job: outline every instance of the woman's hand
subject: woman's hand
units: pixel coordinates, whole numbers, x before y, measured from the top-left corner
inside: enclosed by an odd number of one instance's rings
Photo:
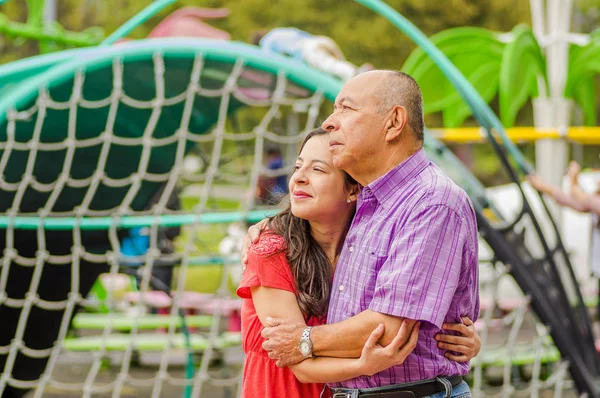
[[[446,323],[441,327],[445,330],[450,330],[458,332],[462,335],[460,336],[439,333],[434,337],[438,342],[438,348],[449,351],[444,354],[446,358],[458,362],[468,362],[479,353],[481,346],[480,338],[476,331],[473,323],[471,319],[467,317],[462,317],[463,323]],[[456,352],[458,355],[451,353]]]
[[[380,324],[370,335],[363,348],[361,357],[357,359],[357,365],[360,373],[364,375],[372,375],[396,365],[403,363],[408,356],[415,348],[417,343],[420,323],[417,321],[411,332],[409,339],[404,346],[400,346],[405,338],[399,329],[399,331],[390,344],[384,347],[376,342],[383,336],[385,328],[384,324]]]

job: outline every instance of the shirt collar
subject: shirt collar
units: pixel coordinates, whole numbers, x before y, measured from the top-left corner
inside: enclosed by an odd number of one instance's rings
[[[363,188],[361,194],[363,200],[368,200],[372,195],[381,205],[385,207],[386,199],[396,191],[403,188],[412,178],[420,173],[429,163],[428,159],[423,148],[421,148],[407,159],[403,162],[385,174]]]

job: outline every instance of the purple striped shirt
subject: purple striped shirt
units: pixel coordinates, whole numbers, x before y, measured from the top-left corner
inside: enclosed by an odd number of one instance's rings
[[[363,376],[340,383],[331,383],[331,387],[365,388],[416,381],[443,375],[465,375],[469,370],[469,364],[450,361],[443,356],[445,351],[438,348],[434,336],[440,329],[443,322],[461,322],[460,316],[468,316],[474,321],[479,313],[477,224],[472,204],[466,193],[449,179],[436,165],[429,161],[422,148],[407,160],[363,189],[357,201],[357,211],[348,234],[336,268],[328,315],[328,323],[337,323],[368,309],[385,314],[422,321],[417,347],[404,363],[371,376]]]

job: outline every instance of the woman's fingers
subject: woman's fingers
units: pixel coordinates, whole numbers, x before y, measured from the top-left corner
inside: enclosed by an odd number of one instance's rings
[[[472,347],[466,346],[464,345],[450,344],[439,342],[438,343],[438,348],[450,351],[458,352],[458,353],[466,355],[471,355],[473,350]]]
[[[384,333],[385,327],[383,324],[379,324],[371,333],[364,346],[366,348],[372,348],[376,346],[377,342],[381,337]]]
[[[396,335],[390,344],[387,346],[391,352],[395,352],[407,344],[415,333],[415,328],[418,336],[419,325],[421,325],[417,322],[413,323],[405,320],[402,323]]]

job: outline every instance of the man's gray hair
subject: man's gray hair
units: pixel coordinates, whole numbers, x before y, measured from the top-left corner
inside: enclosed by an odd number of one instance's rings
[[[386,70],[387,75],[382,81],[376,89],[375,93],[379,101],[377,111],[382,113],[390,110],[395,106],[399,105],[406,109],[408,116],[408,124],[418,140],[423,142],[424,136],[423,104],[421,91],[416,81],[409,75],[402,72],[391,70]]]

